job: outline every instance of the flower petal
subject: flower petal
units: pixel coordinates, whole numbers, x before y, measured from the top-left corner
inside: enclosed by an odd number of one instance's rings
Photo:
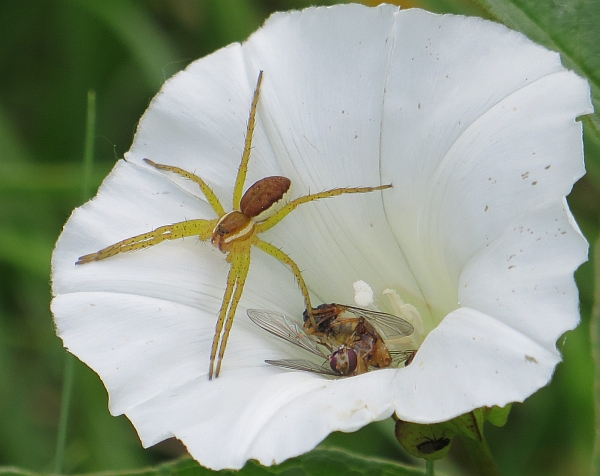
[[[260,109],[260,116],[283,174],[291,178],[297,195],[338,187],[381,185],[380,168],[381,120],[384,102],[384,90],[391,45],[390,36],[399,8],[389,5],[371,9],[359,5],[341,5],[334,8],[315,8],[297,12],[276,14],[243,45],[249,69],[263,69],[265,73]],[[322,302],[353,302],[352,284],[360,279],[368,282],[378,295],[392,286],[425,313],[429,313],[420,291],[389,227],[380,199],[391,190],[374,193],[340,197],[302,206],[266,235],[272,242],[285,244],[284,249],[301,267],[305,278]]]
[[[212,469],[241,468],[251,457],[269,465],[308,451],[332,431],[354,431],[370,422],[389,417],[393,411],[392,370],[371,373],[352,379],[328,380],[313,374],[283,371],[265,365],[264,359],[290,357],[289,344],[274,348],[269,334],[256,332],[256,328],[248,319],[237,321],[231,336],[222,376],[212,382],[206,379],[207,364],[215,318],[185,305],[146,297],[96,292],[58,296],[53,302],[53,311],[57,316],[72,315],[77,317],[57,319],[58,331],[70,350],[99,373],[109,391],[111,413],[116,414],[127,413],[146,447],[172,436],[180,438],[194,457]]]
[[[477,18],[440,16],[417,10],[410,10],[399,16],[395,26],[394,48],[391,55],[382,132],[382,180],[394,182],[394,190],[382,196],[390,217],[390,223],[437,321],[459,305],[456,292],[445,293],[440,290],[456,290],[462,268],[476,252],[502,234],[512,221],[525,212],[565,196],[584,171],[581,143],[581,124],[573,122],[575,116],[592,112],[587,82],[561,67],[559,56],[532,43],[520,34]]]
[[[232,193],[239,164],[243,151],[250,103],[258,75],[258,69],[249,76],[245,69],[241,45],[233,44],[191,64],[168,81],[152,101],[139,124],[132,148],[125,156],[128,161],[140,164],[145,157],[155,162],[177,166],[200,176],[208,183],[228,210],[232,209]],[[272,152],[259,121],[255,133],[251,168],[248,175],[257,179],[270,175],[281,175],[280,170],[276,168]],[[193,195],[203,197],[197,186],[189,181],[170,175],[169,178]]]
[[[475,408],[494,405],[503,406],[512,401],[520,401],[550,381],[555,365],[561,360],[554,343],[561,334],[577,325],[579,321],[578,296],[572,273],[587,257],[587,243],[573,223],[565,203],[561,201],[522,217],[500,237],[473,257],[461,274],[459,291],[461,308],[445,317],[441,324],[428,335],[410,367],[411,372],[399,372],[397,378],[399,387],[416,389],[410,402],[403,398],[398,399],[397,411],[413,422],[427,423],[447,420]],[[444,387],[444,392],[432,391]]]
[[[159,174],[129,163],[119,162],[94,199],[75,211],[63,232],[53,255],[53,291],[56,295],[87,291],[104,291],[165,298],[187,304],[196,303],[200,304],[215,292],[202,292],[202,286],[214,287],[214,279],[225,280],[227,269],[222,256],[217,250],[193,238],[167,243],[139,252],[129,253],[120,257],[125,259],[110,259],[79,266],[74,266],[78,257],[98,250],[119,240],[141,233],[148,232],[156,227],[194,217],[214,218],[214,214],[206,203],[184,192]],[[211,270],[212,278],[208,278],[207,265]]]
[[[211,386],[200,380],[193,381],[184,386],[166,391],[151,401],[137,407],[128,414],[136,425],[145,444],[155,444],[155,440],[147,440],[144,434],[155,434],[161,426],[171,429],[185,442],[190,454],[204,465],[214,469],[229,468],[241,468],[248,459],[256,459],[264,465],[276,464],[310,450],[327,435],[334,431],[354,431],[371,422],[389,417],[393,410],[392,404],[393,398],[390,371],[375,372],[350,379],[328,380],[309,374],[283,371],[263,367],[259,369],[230,371]],[[163,418],[157,422],[156,414]]]
[[[473,257],[461,273],[459,289],[461,305],[481,311],[493,316],[553,352],[557,338],[568,330],[575,328],[579,321],[578,291],[572,274],[587,258],[588,245],[576,226],[565,203],[561,201],[522,217],[500,237]]]
[[[410,365],[396,373],[396,414],[400,419],[417,423],[433,423],[444,421],[483,406],[503,406],[511,402],[520,402],[546,384],[560,358],[556,349],[550,351],[513,328],[488,315],[463,306],[445,317],[438,327],[429,333]]]

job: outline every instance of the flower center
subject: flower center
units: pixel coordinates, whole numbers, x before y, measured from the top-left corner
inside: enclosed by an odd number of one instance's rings
[[[422,342],[425,336],[423,321],[422,317],[416,307],[411,304],[405,302],[395,290],[391,289],[387,289],[382,292],[388,299],[389,306],[392,314],[403,319],[413,325],[414,329],[413,333],[408,336],[386,340],[386,344],[396,346],[418,348]],[[374,307],[374,295],[372,289],[369,284],[361,280],[354,283],[355,299],[356,304],[362,307]]]

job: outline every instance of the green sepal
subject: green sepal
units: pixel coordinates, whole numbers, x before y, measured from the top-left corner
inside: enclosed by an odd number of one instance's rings
[[[432,424],[418,424],[399,420],[396,422],[395,433],[397,439],[408,454],[427,460],[433,460],[440,459],[446,456],[450,448],[452,439],[457,434],[448,424],[448,422]]]
[[[512,403],[510,403],[503,407],[494,406],[492,407],[484,407],[483,409],[485,416],[486,420],[496,427],[503,427],[506,423],[512,407]]]
[[[476,409],[468,413],[459,416],[445,423],[454,430],[455,434],[478,441],[483,441],[483,426],[485,419],[483,409]]]
[[[484,441],[483,427],[486,420],[498,427],[505,425],[511,409],[511,403],[503,407],[494,406],[479,408],[448,421],[434,424],[419,424],[398,420],[396,424],[395,433],[398,441],[408,453],[414,456],[428,460],[440,459],[446,456],[450,448],[452,440],[457,434],[464,438],[480,442]]]

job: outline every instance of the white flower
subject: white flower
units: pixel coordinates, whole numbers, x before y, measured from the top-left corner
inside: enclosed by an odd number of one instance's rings
[[[176,435],[200,463],[211,468],[240,468],[250,457],[268,465],[308,451],[333,430],[351,431],[395,413],[403,420],[425,423],[443,421],[478,407],[523,400],[549,381],[560,356],[555,346],[556,338],[578,324],[578,296],[572,273],[586,259],[587,247],[563,199],[583,172],[581,126],[574,117],[592,112],[587,83],[561,66],[558,55],[530,42],[523,35],[482,19],[430,14],[421,10],[345,5],[275,15],[243,45],[234,44],[194,63],[166,83],[142,119],[126,161],[119,161],[94,200],[75,210],[59,240],[53,258],[54,311],[57,331],[68,349],[100,374],[109,392],[111,413],[128,415],[146,447]],[[254,250],[249,276],[227,349],[220,379],[207,381],[209,352],[228,267],[223,254],[209,244],[188,238],[76,267],[78,257],[130,236],[190,218],[215,218],[196,185],[161,173],[141,162],[144,157],[201,175],[230,210],[233,185],[242,151],[250,100],[259,69],[265,72],[246,187],[264,176],[281,174],[293,180],[295,196],[328,188],[393,183],[393,189],[369,194],[338,197],[303,205],[262,237],[285,250],[299,264],[316,302],[353,303],[355,281],[368,282],[380,310],[392,310],[384,291],[415,307],[423,321],[424,340],[411,366],[334,380],[268,366],[263,360],[298,357],[297,349],[257,328],[245,315],[246,308],[269,309],[301,320],[303,301],[290,269],[264,253]]]

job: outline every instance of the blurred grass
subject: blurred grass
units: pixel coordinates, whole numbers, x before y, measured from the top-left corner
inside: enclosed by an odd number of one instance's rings
[[[129,148],[138,119],[164,80],[191,61],[233,41],[244,40],[272,11],[304,7],[313,2],[301,0],[177,0],[172,2],[119,0],[29,0],[28,2],[0,2],[0,240],[0,382],[0,463],[35,471],[51,472],[54,462],[65,353],[51,326],[49,277],[51,252],[60,230],[73,208],[81,203],[84,139],[87,90],[94,89],[98,97],[94,172],[91,178],[92,194],[118,158]],[[513,410],[506,428],[489,428],[489,442],[504,475],[587,474],[593,445],[593,369],[590,354],[589,318],[593,302],[593,269],[588,263],[576,273],[581,292],[582,324],[562,342],[565,362],[558,367],[553,383]],[[114,418],[108,414],[106,392],[97,376],[79,361],[75,362],[77,376],[72,401],[64,468],[68,472],[80,472],[135,469],[167,460],[184,451],[176,442],[166,442],[150,450],[143,450],[131,425],[124,417]],[[577,184],[570,199],[573,212],[590,242],[597,238],[600,212],[600,143],[595,135],[585,134],[589,175]],[[384,421],[353,434],[333,434],[324,445],[341,445],[358,452],[397,458],[399,450]],[[479,6],[466,0],[424,0],[418,4],[439,12],[482,14]],[[443,464],[472,471],[463,449],[457,444],[451,461]],[[413,1],[404,6],[419,6]]]

